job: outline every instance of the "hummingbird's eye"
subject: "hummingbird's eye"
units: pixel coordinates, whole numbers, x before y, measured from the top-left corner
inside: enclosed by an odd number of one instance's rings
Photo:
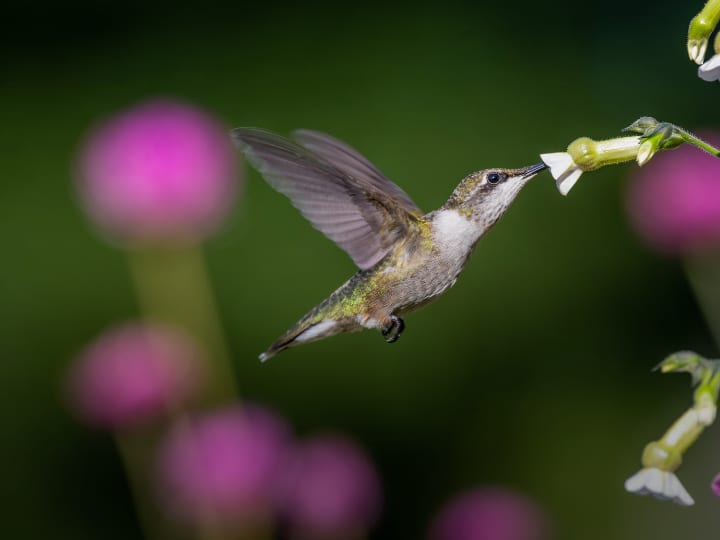
[[[507,178],[507,175],[503,173],[496,172],[492,172],[487,174],[486,178],[488,183],[494,185],[499,183],[503,181]]]

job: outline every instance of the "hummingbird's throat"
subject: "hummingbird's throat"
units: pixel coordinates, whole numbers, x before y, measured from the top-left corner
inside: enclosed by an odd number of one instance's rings
[[[473,218],[473,213],[471,209],[459,208],[457,209],[445,209],[438,211],[433,220],[433,234],[435,244],[442,250],[460,256],[469,251],[482,235],[486,229],[482,224]]]

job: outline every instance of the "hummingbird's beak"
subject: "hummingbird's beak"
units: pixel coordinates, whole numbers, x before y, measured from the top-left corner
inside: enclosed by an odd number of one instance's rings
[[[543,162],[542,162],[526,167],[520,170],[522,179],[527,179],[531,178],[540,172],[548,168],[548,166]]]

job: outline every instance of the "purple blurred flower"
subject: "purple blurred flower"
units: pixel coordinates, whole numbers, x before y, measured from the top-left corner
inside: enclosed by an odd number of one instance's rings
[[[337,538],[354,537],[370,528],[379,517],[381,502],[381,486],[376,470],[364,451],[351,441],[339,435],[323,435],[306,440],[297,446],[288,464],[280,496],[282,513],[289,527],[301,536],[313,538]]]
[[[669,254],[686,254],[720,246],[720,160],[689,145],[684,145],[672,151],[656,155],[653,160],[636,172],[628,193],[627,207],[631,223],[637,231],[652,247]],[[720,143],[720,133],[706,132],[701,136],[710,143],[716,145]]]
[[[215,229],[230,208],[237,185],[237,172],[235,155],[225,128],[212,117],[194,107],[173,101],[151,101],[120,113],[101,124],[90,133],[79,155],[79,188],[87,213],[101,228],[115,238],[132,241],[200,240]]]
[[[158,483],[158,494],[162,503],[177,520],[206,528],[233,529],[256,526],[266,520],[273,510],[277,486],[278,475],[290,444],[290,431],[282,420],[266,409],[247,405],[242,408],[232,407],[196,418],[172,432],[160,448],[157,461]]]
[[[157,418],[190,397],[197,390],[201,368],[199,354],[189,340],[178,332],[162,326],[137,323],[130,323],[110,329],[85,349],[69,371],[69,389],[71,404],[79,417],[90,424],[103,427],[123,428]]]
[[[524,495],[506,488],[498,487],[484,487],[463,494],[453,500],[442,509],[433,522],[429,536],[430,540],[539,540],[548,538],[548,528],[545,516],[536,503]]]
[[[716,475],[711,484],[711,488],[715,495],[719,496],[720,498],[720,474]]]

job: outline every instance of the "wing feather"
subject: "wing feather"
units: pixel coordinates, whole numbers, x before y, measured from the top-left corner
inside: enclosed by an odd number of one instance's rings
[[[391,196],[409,212],[423,215],[420,210],[406,193],[389,179],[373,164],[353,148],[336,138],[324,133],[302,129],[293,132],[293,137],[303,146],[312,152],[340,168],[352,177],[365,179],[376,188]]]
[[[355,150],[340,141],[322,133],[304,130],[295,133],[300,145],[267,131],[255,128],[239,128],[232,131],[232,138],[248,159],[274,188],[285,195],[313,225],[345,250],[360,268],[367,269],[381,260],[398,240],[406,235],[422,215],[421,211],[402,190],[388,179],[373,165]]]

